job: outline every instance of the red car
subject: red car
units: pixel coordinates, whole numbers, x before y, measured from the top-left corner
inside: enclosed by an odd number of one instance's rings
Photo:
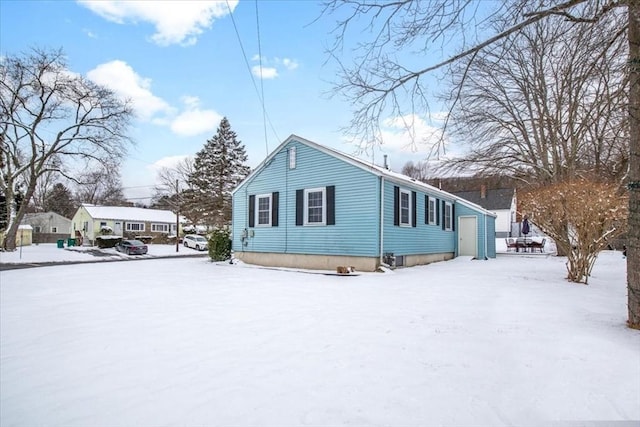
[[[138,240],[123,240],[119,243],[115,247],[117,251],[122,252],[128,255],[136,254],[137,255],[142,255],[147,254],[148,250],[147,245],[142,242]]]

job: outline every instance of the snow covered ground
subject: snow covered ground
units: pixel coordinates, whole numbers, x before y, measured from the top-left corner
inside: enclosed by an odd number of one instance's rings
[[[150,244],[148,254],[144,255],[127,255],[117,251],[113,248],[103,249],[99,249],[96,247],[70,247],[58,248],[56,244],[35,244],[19,248],[15,251],[9,252],[0,252],[0,263],[32,263],[55,262],[84,262],[107,261],[130,259],[150,258],[170,256],[184,256],[200,254],[206,256],[206,252],[199,252],[193,249],[187,248],[180,246],[177,253],[175,245]]]
[[[619,252],[603,252],[597,261],[589,286],[566,283],[564,260],[558,257],[506,255],[485,262],[460,258],[421,267],[343,277],[211,262],[204,258],[151,259],[146,261],[66,265],[0,272],[0,426],[309,426],[558,425],[611,425],[610,421],[627,421],[616,425],[637,425],[640,418],[640,331],[626,329],[625,261]]]

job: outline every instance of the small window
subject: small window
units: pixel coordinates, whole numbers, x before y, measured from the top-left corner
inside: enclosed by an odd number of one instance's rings
[[[34,233],[40,233],[41,231],[41,227],[39,226],[35,226],[34,229]]]
[[[144,223],[139,223],[131,222],[133,223],[127,222],[125,227],[126,231],[145,231],[145,228]]]
[[[290,147],[289,150],[289,169],[295,169],[296,167],[296,147]]]
[[[53,226],[51,228],[51,233],[56,233],[58,232],[57,227]]]
[[[444,229],[448,231],[452,231],[452,204],[448,202],[446,202],[444,206]]]
[[[102,227],[106,227],[107,226],[107,222],[103,221],[101,223],[100,221],[100,225],[101,229]]]
[[[428,223],[431,224],[436,224],[436,205],[437,203],[435,198],[429,197],[428,200]]]
[[[326,225],[326,188],[307,189],[304,192],[304,211],[305,215],[304,220],[305,225]]]
[[[404,190],[400,190],[399,216],[400,220],[400,226],[411,226],[411,193]]]
[[[256,216],[256,222],[257,226],[271,226],[271,218],[272,194],[264,194],[256,196],[257,203]]]
[[[168,233],[169,231],[169,224],[156,223],[152,223],[151,226],[151,231],[153,232]]]

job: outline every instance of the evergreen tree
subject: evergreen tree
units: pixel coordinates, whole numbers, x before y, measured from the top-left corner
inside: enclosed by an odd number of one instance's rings
[[[52,211],[61,215],[67,218],[72,218],[76,210],[71,191],[65,187],[62,183],[56,183],[45,197],[43,207],[44,211]]]
[[[231,129],[228,119],[224,117],[221,122],[215,135],[207,141],[202,150],[196,154],[193,171],[189,176],[188,183],[191,190],[185,204],[185,211],[192,211],[191,217],[198,217],[203,225],[220,227],[230,224],[231,218],[231,191],[250,173],[250,168],[246,165],[247,157],[244,146]]]

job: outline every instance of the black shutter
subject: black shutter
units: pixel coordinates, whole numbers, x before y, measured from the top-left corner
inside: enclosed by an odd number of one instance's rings
[[[435,200],[436,216],[436,225],[440,225],[440,200],[438,199]]]
[[[249,198],[249,227],[254,227],[255,225],[255,195],[250,195]]]
[[[446,222],[445,218],[446,214],[446,203],[443,199],[442,202],[442,210],[441,208],[443,218],[442,219],[442,229],[445,230],[446,228]]]
[[[326,220],[327,225],[335,225],[335,186],[326,186],[326,201],[327,205]]]
[[[417,195],[415,191],[413,191],[412,194],[412,227],[416,227],[417,225]]]
[[[424,209],[425,217],[424,222],[425,224],[429,224],[429,198],[426,194],[424,198],[425,202],[425,211]]]
[[[302,190],[296,190],[296,226],[300,226],[303,225],[304,203],[304,190],[300,189]]]
[[[272,194],[271,203],[272,203],[271,210],[272,208],[271,215],[271,226],[276,227],[278,226],[279,208],[279,192],[273,192]]]
[[[455,204],[452,204],[451,207],[451,227],[454,232],[455,230]]]
[[[394,224],[395,226],[399,226],[400,222],[399,213],[399,188],[398,186],[394,186]]]

